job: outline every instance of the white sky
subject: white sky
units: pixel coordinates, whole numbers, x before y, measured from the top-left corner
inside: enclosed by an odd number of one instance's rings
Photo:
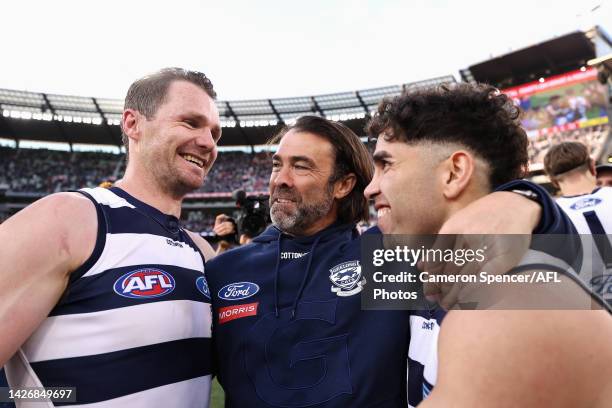
[[[309,95],[346,91],[403,83],[449,74],[457,75],[458,69],[561,35],[598,24],[610,33],[612,22],[612,0],[484,0],[339,0],[277,0],[213,1],[177,0],[156,1],[110,0],[96,2],[85,0],[7,0],[2,2],[0,13],[0,88],[101,97],[123,98],[130,83],[142,75],[166,66],[177,66],[203,71],[212,79],[220,99],[227,100]]]

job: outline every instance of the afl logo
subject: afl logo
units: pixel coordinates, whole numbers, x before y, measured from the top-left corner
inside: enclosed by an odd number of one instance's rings
[[[206,280],[204,276],[201,276],[196,279],[196,286],[199,291],[206,297],[210,299],[210,291]]]
[[[569,207],[573,210],[580,210],[586,208],[595,206],[601,203],[602,201],[601,199],[597,198],[585,198],[579,201],[578,201]]]
[[[168,273],[159,269],[146,268],[129,272],[120,277],[114,284],[114,291],[121,296],[129,298],[153,298],[163,296],[173,291],[175,287],[175,279]]]
[[[218,293],[218,297],[224,300],[233,301],[245,299],[250,297],[254,295],[259,291],[259,287],[257,284],[249,282],[238,282],[229,284],[221,288]]]

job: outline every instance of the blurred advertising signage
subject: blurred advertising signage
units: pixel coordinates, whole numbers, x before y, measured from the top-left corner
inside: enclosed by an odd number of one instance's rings
[[[608,89],[597,81],[597,71],[593,67],[546,78],[519,86],[501,90],[506,94],[522,109],[521,124],[530,137],[579,129],[608,123],[607,109]]]

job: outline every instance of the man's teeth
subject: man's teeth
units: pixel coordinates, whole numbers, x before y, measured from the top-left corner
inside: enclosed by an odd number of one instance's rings
[[[386,207],[384,208],[380,208],[382,209],[377,210],[377,217],[379,218],[384,216],[390,213],[390,208]]]
[[[280,198],[276,200],[279,203],[290,203],[293,201],[285,199],[280,199]]]
[[[191,155],[187,154],[181,156],[188,161],[197,165],[198,167],[203,168],[204,164],[204,162],[197,158]]]

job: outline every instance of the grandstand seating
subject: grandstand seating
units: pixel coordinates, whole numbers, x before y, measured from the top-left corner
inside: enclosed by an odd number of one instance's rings
[[[9,191],[45,194],[99,185],[102,181],[114,181],[122,176],[125,166],[124,156],[110,153],[92,152],[70,152],[41,149],[15,149],[7,147],[0,147],[0,185]],[[266,191],[270,169],[270,160],[267,153],[250,154],[241,152],[220,153],[211,172],[208,176],[205,184],[199,191],[204,192],[231,192],[237,189],[248,191]]]

